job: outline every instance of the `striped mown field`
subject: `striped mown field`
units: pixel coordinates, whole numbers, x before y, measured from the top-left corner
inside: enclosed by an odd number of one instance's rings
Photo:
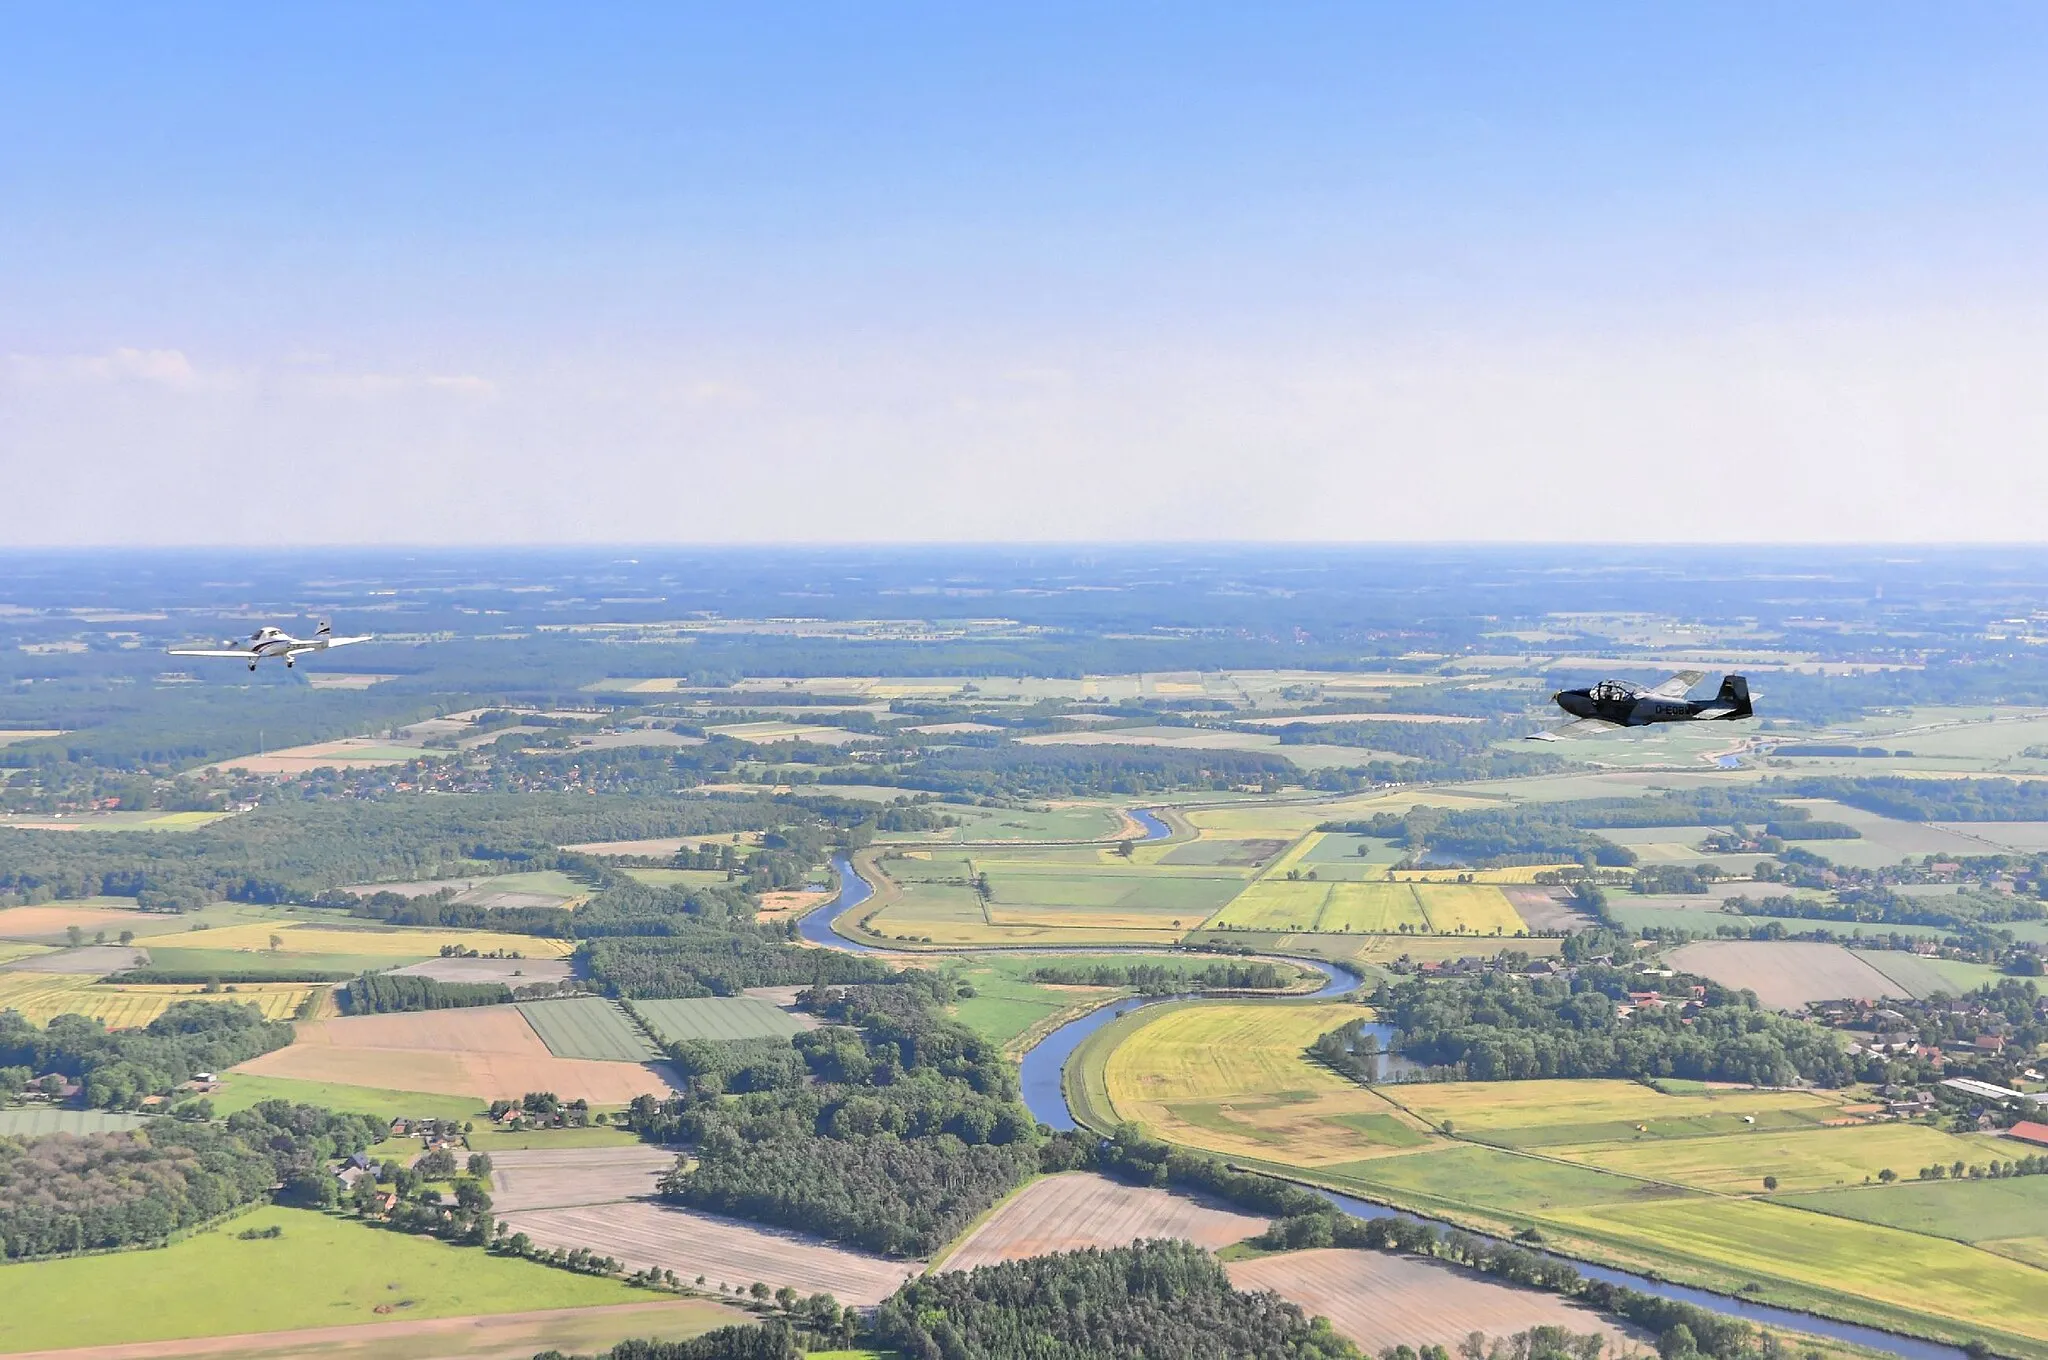
[[[807,1028],[802,1019],[764,1000],[753,997],[720,997],[712,998],[635,1001],[634,1009],[661,1039],[670,1042],[689,1040],[725,1041],[787,1037]]]
[[[518,1009],[555,1057],[640,1063],[662,1056],[639,1027],[615,1002],[595,997],[572,998],[519,1003]]]

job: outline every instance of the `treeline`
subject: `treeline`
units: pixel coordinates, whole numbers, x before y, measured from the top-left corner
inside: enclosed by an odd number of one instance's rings
[[[696,1161],[663,1181],[663,1194],[677,1203],[807,1230],[879,1253],[922,1256],[947,1241],[1039,1167],[1036,1124],[1018,1100],[1014,1074],[994,1044],[944,1016],[938,1008],[953,987],[941,978],[913,973],[889,983],[811,989],[800,1000],[830,1025],[796,1036],[790,1047],[804,1063],[798,1078],[729,1098],[720,1096],[723,1084],[694,1084],[684,1095],[664,1103],[643,1096],[628,1111],[628,1124],[650,1139],[696,1143]]]
[[[224,1125],[168,1120],[153,1121],[143,1130],[82,1135],[56,1134],[30,1139],[0,1137],[0,1256],[11,1260],[153,1243],[265,1196],[277,1184],[287,1199],[313,1204],[332,1194],[325,1163],[366,1149],[385,1135],[382,1120],[271,1100],[230,1116]]]
[[[1704,826],[1765,823],[1782,839],[1825,839],[1857,834],[1840,824],[1815,822],[1809,810],[1745,790],[1705,789],[1637,798],[1584,799],[1496,808],[1453,810],[1419,805],[1402,814],[1382,813],[1368,819],[1327,823],[1320,829],[1387,838],[1409,848],[1480,865],[1586,860],[1605,867],[1629,867],[1637,862],[1634,852],[1596,834],[1599,830],[1661,826]]]
[[[1617,1003],[1627,1001],[1630,977],[1619,970],[1583,964],[1575,978],[1527,979],[1495,973],[1427,981],[1417,978],[1381,983],[1372,1000],[1380,1020],[1396,1029],[1398,1052],[1412,1062],[1472,1081],[1580,1077],[1647,1078],[1660,1077],[1780,1085],[1802,1080],[1832,1088],[1854,1079],[1853,1063],[1831,1031],[1760,1008],[1751,995],[1709,986],[1706,1003],[1690,1007],[1677,1002],[1637,1008],[1625,1019],[1617,1015]]]
[[[1149,996],[1199,990],[1285,990],[1302,976],[1297,969],[1264,961],[1192,965],[1148,963],[1053,964],[1036,968],[1030,975],[1032,981],[1053,985],[1132,988]]]
[[[1964,929],[2002,921],[2048,919],[2048,901],[2014,895],[1981,896],[1962,894],[1938,897],[1908,897],[1881,886],[1839,890],[1834,900],[1786,895],[1770,895],[1754,900],[1740,895],[1723,900],[1722,911],[1737,915],[1781,917],[1861,924],[1916,925]]]
[[[742,923],[704,923],[685,917],[662,917],[660,934],[614,936],[585,940],[576,956],[595,987],[609,997],[632,999],[681,998],[736,995],[748,987],[873,982],[890,976],[887,966],[871,958],[837,951],[798,947],[779,937],[774,928]]]
[[[1298,781],[1297,768],[1279,756],[1256,753],[1135,746],[1069,746],[1004,744],[988,748],[954,747],[925,753],[894,770],[862,775],[883,783],[952,796],[1014,798],[1147,795],[1180,790],[1226,791],[1248,785],[1275,788]]]
[[[1773,783],[1774,790],[1781,787],[1788,796],[1826,798],[1888,817],[1914,821],[2048,821],[2048,784],[2005,778],[1917,779],[1895,776],[1856,777],[1814,777]]]
[[[298,900],[356,883],[436,878],[486,863],[498,872],[555,866],[560,844],[739,831],[775,825],[781,818],[766,800],[664,799],[537,794],[491,795],[399,795],[369,800],[277,802],[186,833],[15,831],[0,843],[0,900],[32,901],[105,895],[138,897],[142,905],[177,910],[224,897],[261,903]]]
[[[514,998],[507,984],[496,982],[446,982],[424,976],[387,973],[366,973],[349,982],[343,992],[347,1007],[354,1015],[446,1009],[508,1003]]]
[[[277,966],[266,969],[181,970],[150,967],[126,970],[111,974],[101,980],[108,983],[144,985],[239,985],[290,982],[329,983],[346,981],[354,975],[345,971],[326,970],[296,967],[290,959],[280,959]]]
[[[109,1032],[98,1019],[68,1014],[54,1017],[46,1028],[38,1028],[15,1011],[0,1011],[0,1067],[25,1066],[37,1073],[57,1073],[80,1082],[86,1104],[99,1108],[134,1109],[146,1095],[165,1095],[200,1071],[220,1071],[290,1043],[294,1031],[288,1022],[266,1022],[257,1006],[188,1000],[174,1004],[143,1028]]]
[[[1320,1318],[1312,1320],[1273,1293],[1246,1294],[1235,1289],[1217,1259],[1188,1241],[1144,1241],[1128,1247],[1068,1252],[912,1279],[878,1307],[871,1329],[873,1341],[911,1360],[1008,1360],[1027,1355],[1036,1360],[1238,1360],[1356,1360],[1361,1353]]]

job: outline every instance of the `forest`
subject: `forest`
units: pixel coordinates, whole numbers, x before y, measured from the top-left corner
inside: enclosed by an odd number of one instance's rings
[[[256,1006],[205,1001],[176,1002],[142,1029],[108,1031],[98,1019],[68,1014],[55,1016],[46,1028],[39,1028],[14,1011],[0,1011],[0,1067],[28,1067],[36,1074],[57,1073],[80,1082],[85,1103],[96,1108],[134,1109],[146,1095],[165,1095],[200,1071],[220,1071],[290,1043],[294,1032],[289,1022],[266,1022]]]
[[[743,922],[704,921],[685,915],[647,916],[614,923],[645,926],[647,934],[626,933],[584,940],[576,956],[593,983],[607,996],[630,999],[679,998],[734,995],[749,987],[820,983],[835,984],[878,981],[890,975],[888,966],[870,958],[837,951],[809,949],[790,944],[774,927],[759,927]]]
[[[1032,982],[1064,986],[1129,987],[1147,995],[1163,995],[1192,990],[1280,990],[1301,978],[1300,970],[1264,961],[1206,963],[1198,965],[1137,962],[1128,963],[1052,964],[1036,967],[1029,976]]]
[[[0,843],[0,900],[29,901],[108,895],[139,897],[142,906],[180,909],[223,898],[259,902],[288,901],[361,882],[434,878],[483,861],[499,869],[552,867],[558,844],[751,830],[784,820],[766,800],[667,799],[531,794],[430,796],[400,795],[374,800],[278,801],[186,833],[12,830]]]
[[[386,973],[366,973],[349,982],[341,992],[350,1014],[366,1014],[458,1008],[505,1003],[514,1000],[512,990],[502,982],[447,982],[424,976]]]
[[[938,991],[952,986],[940,978],[913,973],[891,983],[811,988],[799,1001],[830,1024],[792,1041],[814,1082],[756,1090],[726,1100],[698,1090],[664,1104],[645,1097],[629,1110],[629,1121],[645,1138],[697,1142],[697,1161],[663,1181],[664,1196],[691,1206],[813,1231],[842,1242],[891,1255],[920,1256],[938,1248],[1039,1167],[1036,1125],[1017,1098],[1016,1077],[993,1044],[941,1014]]]
[[[1382,982],[1372,998],[1380,1020],[1395,1026],[1398,1051],[1412,1062],[1474,1081],[1571,1077],[1676,1078],[1778,1085],[1804,1080],[1832,1088],[1853,1079],[1853,1064],[1832,1032],[1764,1009],[1749,995],[1709,985],[1705,1003],[1636,1007],[1626,1019],[1617,1015],[1617,1001],[1626,1001],[1631,978],[1618,970],[1583,965],[1574,978],[1523,978],[1495,973],[1427,981],[1417,978]]]
[[[1123,1248],[1070,1252],[911,1279],[878,1308],[872,1326],[873,1340],[910,1360],[1107,1360],[1358,1360],[1359,1352],[1319,1318],[1312,1321],[1297,1307],[1270,1293],[1248,1294],[1235,1290],[1215,1257],[1186,1241],[1147,1241]]]
[[[368,1148],[385,1135],[379,1119],[271,1100],[232,1115],[222,1124],[158,1118],[142,1130],[81,1135],[56,1134],[30,1139],[0,1137],[0,1254],[9,1260],[147,1244],[261,1198],[280,1184],[286,1197],[316,1203],[328,1180],[325,1163]]]
[[[1884,816],[1911,821],[2015,821],[2048,820],[2048,786],[2039,781],[2000,778],[1915,779],[1897,776],[1853,777],[1811,777],[1785,782],[1784,789],[1789,796],[1826,798]]]

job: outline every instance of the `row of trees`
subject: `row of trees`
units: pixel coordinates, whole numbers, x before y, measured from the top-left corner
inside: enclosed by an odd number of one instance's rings
[[[1302,976],[1297,969],[1264,961],[1216,962],[1193,965],[1142,962],[1051,964],[1033,970],[1031,981],[1053,985],[1127,987],[1152,996],[1199,990],[1283,990]]]

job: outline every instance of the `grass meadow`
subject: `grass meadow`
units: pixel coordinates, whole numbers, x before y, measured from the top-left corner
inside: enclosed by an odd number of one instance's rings
[[[307,1210],[265,1206],[168,1247],[0,1266],[0,1352],[119,1344],[218,1335],[225,1323],[244,1333],[635,1302],[650,1297],[623,1284],[380,1229]],[[275,1239],[241,1240],[239,1231],[280,1227]]]

